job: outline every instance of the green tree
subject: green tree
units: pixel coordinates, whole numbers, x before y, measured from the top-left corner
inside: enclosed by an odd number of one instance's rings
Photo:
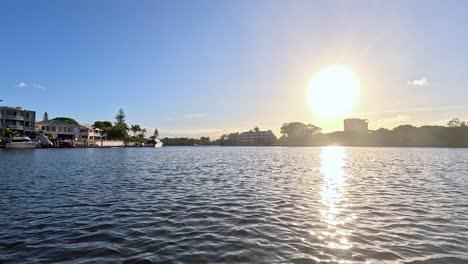
[[[115,115],[116,123],[115,121],[115,126],[122,127],[128,127],[125,122],[126,115],[125,114],[123,110],[124,109],[119,109],[119,110],[116,116]]]
[[[69,124],[76,125],[80,124],[75,120],[75,119],[67,117],[59,117],[52,119],[55,120],[59,120]]]
[[[95,121],[93,125],[94,128],[96,129],[100,129],[104,130],[105,127],[103,122],[101,121]]]
[[[48,115],[48,114],[46,111],[43,116],[43,121],[48,121],[49,120]]]
[[[107,133],[108,138],[111,139],[127,140],[128,138],[128,132],[129,128],[127,124],[125,122],[125,114],[122,109],[119,109],[119,110],[115,118],[116,120],[114,124],[116,125],[110,127],[109,124],[111,122],[108,122],[104,123],[105,127],[108,128]]]
[[[107,129],[114,127],[113,126],[112,122],[108,121],[104,121],[102,122],[104,126],[104,128],[108,128]]]
[[[20,132],[18,132],[18,131],[7,128],[6,129],[5,128],[3,132],[6,138],[7,137],[13,137],[20,136]]]
[[[151,138],[155,139],[159,137],[159,132],[157,128],[155,128],[153,135]]]
[[[135,141],[137,144],[137,146],[143,146],[143,144],[145,140],[144,141],[144,136],[141,134],[135,137]]]
[[[306,145],[310,144],[313,136],[317,134],[321,133],[322,129],[321,128],[311,124],[306,124],[299,122],[289,122],[291,123],[286,123],[282,125],[280,132],[282,136],[280,140],[283,144],[288,145]]]
[[[141,134],[143,137],[143,139],[147,131],[146,128],[141,128],[140,132],[141,130]]]
[[[455,118],[451,120],[447,123],[447,126],[452,128],[455,127],[464,127],[468,126],[468,122],[464,121],[462,121],[458,118]]]
[[[134,135],[135,137],[136,135],[136,133],[142,130],[140,126],[138,125],[131,125],[130,127],[130,131],[132,131]]]
[[[112,122],[108,121],[104,121],[102,122],[103,124],[103,130],[106,135],[111,128],[112,130],[113,125]]]
[[[201,137],[199,141],[199,145],[210,145],[211,141],[210,143],[210,138],[208,137]]]

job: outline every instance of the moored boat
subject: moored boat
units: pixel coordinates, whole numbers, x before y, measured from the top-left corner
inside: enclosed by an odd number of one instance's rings
[[[159,139],[157,138],[153,138],[153,137],[145,144],[143,145],[146,147],[159,148],[163,146],[163,142]]]
[[[157,139],[155,139],[154,146],[156,148],[162,147],[163,146],[163,142],[161,140]]]
[[[37,142],[33,142],[29,137],[23,136],[19,136],[21,137],[13,137],[11,142],[6,143],[5,146],[6,149],[32,149],[36,147],[38,143]]]

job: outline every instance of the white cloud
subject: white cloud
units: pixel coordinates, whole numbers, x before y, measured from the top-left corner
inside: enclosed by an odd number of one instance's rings
[[[422,77],[420,78],[412,81],[408,81],[408,85],[412,86],[416,86],[421,87],[429,85],[429,83],[427,77]]]
[[[21,82],[16,85],[17,88],[30,88],[28,87],[36,88],[42,90],[46,90],[46,87],[42,85],[36,84],[31,84],[31,85],[25,82]]]
[[[190,114],[186,114],[185,113],[184,118],[191,119],[203,118],[207,116],[206,115],[205,113],[188,113]]]
[[[19,88],[27,88],[29,85],[28,84],[24,82],[19,82],[21,83],[18,83],[16,87]]]

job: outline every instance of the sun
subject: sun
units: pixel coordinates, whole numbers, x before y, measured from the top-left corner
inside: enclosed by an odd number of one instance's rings
[[[349,113],[357,102],[359,94],[359,79],[351,70],[345,67],[336,65],[322,70],[315,75],[310,81],[308,89],[308,99],[311,109],[315,112],[324,117],[337,117]]]

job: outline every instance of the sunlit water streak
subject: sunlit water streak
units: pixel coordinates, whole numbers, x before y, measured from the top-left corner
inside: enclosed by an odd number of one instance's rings
[[[350,233],[350,231],[344,228],[345,224],[352,220],[354,216],[351,214],[347,216],[343,210],[350,205],[347,203],[346,196],[346,176],[344,168],[346,156],[346,149],[342,147],[326,147],[322,149],[321,156],[321,165],[320,170],[323,177],[323,184],[321,192],[322,198],[321,202],[325,207],[319,211],[322,215],[322,220],[327,225],[327,230],[320,232],[319,239],[325,240],[326,244],[329,248],[343,249],[344,250],[348,249],[352,246],[347,237]]]
[[[434,263],[468,263],[468,149],[375,148],[246,148],[192,147],[152,149],[95,149],[12,151],[0,150],[0,263],[133,263],[137,261],[183,263],[379,263],[423,262]]]

